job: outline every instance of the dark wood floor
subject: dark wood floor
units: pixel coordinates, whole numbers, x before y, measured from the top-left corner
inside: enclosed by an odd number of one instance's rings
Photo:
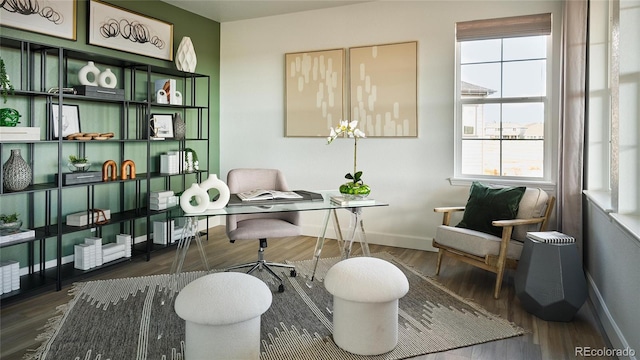
[[[489,359],[493,360],[508,359],[581,359],[575,356],[575,347],[603,348],[607,346],[597,321],[593,317],[590,304],[585,304],[572,322],[564,323],[544,321],[524,311],[514,293],[512,272],[507,274],[500,299],[495,301],[492,296],[495,276],[488,272],[445,258],[438,280],[454,292],[479,304],[488,310],[528,330],[527,335],[419,357],[416,359]],[[35,339],[49,318],[55,316],[57,307],[69,301],[70,297],[67,292],[71,286],[67,286],[60,292],[50,292],[3,306],[0,312],[0,335],[1,341],[0,358],[4,360],[21,360],[27,349],[35,349],[40,343]],[[224,268],[231,265],[256,260],[258,241],[239,241],[234,244],[229,243],[224,233],[224,227],[218,226],[209,230],[210,237],[205,246],[211,268]],[[168,273],[175,253],[172,249],[154,253],[149,263],[141,257],[91,277],[91,280],[128,277]],[[301,236],[293,238],[271,240],[265,256],[272,261],[293,261],[311,259],[316,238]],[[436,253],[373,245],[370,252],[387,252],[426,275],[433,276],[435,272]],[[196,247],[192,246],[183,271],[202,269]],[[327,241],[321,257],[331,257],[340,255],[335,241]]]

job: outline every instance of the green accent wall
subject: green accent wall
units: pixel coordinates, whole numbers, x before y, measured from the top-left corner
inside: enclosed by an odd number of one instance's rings
[[[183,36],[191,37],[197,56],[196,72],[210,76],[211,87],[210,92],[210,122],[208,138],[210,150],[208,168],[210,173],[218,174],[220,167],[219,117],[220,61],[220,23],[186,11],[158,0],[139,0],[135,1],[104,1],[119,7],[173,24],[173,48],[174,54]],[[100,47],[87,44],[88,32],[88,15],[89,1],[77,0],[77,39],[74,41],[6,27],[0,27],[0,34],[4,36],[57,46],[113,57],[169,68],[176,68],[173,62]],[[26,245],[19,245],[0,249],[0,261],[11,259],[20,261],[21,268],[27,265]],[[63,196],[64,208],[85,207],[84,199],[74,201],[73,196]],[[4,198],[0,207],[0,213],[10,213],[16,210],[16,206],[12,206],[13,196]],[[55,241],[47,240],[46,261],[55,259]],[[73,242],[66,242],[63,257],[73,252]],[[85,234],[79,233],[73,237],[91,236],[89,233]],[[44,215],[35,210],[36,218]],[[200,160],[205,159],[204,154],[200,154]],[[20,205],[17,210],[21,213]],[[40,256],[36,252],[36,259]]]

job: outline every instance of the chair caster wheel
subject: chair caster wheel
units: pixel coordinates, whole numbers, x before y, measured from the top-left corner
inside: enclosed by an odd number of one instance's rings
[[[291,269],[290,272],[290,277],[296,277],[297,275],[297,271],[295,269]]]
[[[281,293],[283,293],[285,289],[284,290],[284,285],[282,284],[280,284],[278,288],[278,292]]]

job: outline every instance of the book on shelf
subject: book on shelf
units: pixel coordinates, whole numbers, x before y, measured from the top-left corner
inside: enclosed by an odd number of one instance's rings
[[[358,205],[366,205],[375,204],[375,199],[369,198],[351,198],[340,195],[335,195],[330,197],[331,203],[341,206]]]
[[[19,229],[15,230],[0,230],[0,243],[4,243],[6,242],[19,240],[33,238],[35,237],[35,230],[29,229]]]
[[[304,196],[300,195],[293,191],[281,191],[273,190],[257,189],[253,190],[239,193],[236,195],[243,201],[269,200],[276,199],[302,199]]]
[[[527,236],[531,239],[539,242],[555,244],[572,243],[576,242],[574,237],[573,237],[557,231],[546,231],[544,232],[527,232]]]

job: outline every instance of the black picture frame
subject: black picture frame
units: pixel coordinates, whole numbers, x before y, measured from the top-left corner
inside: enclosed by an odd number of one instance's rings
[[[80,119],[79,105],[72,105],[62,104],[62,117],[63,121],[60,130],[59,115],[60,117],[59,111],[60,109],[59,104],[55,103],[51,105],[51,132],[53,139],[59,139],[60,137],[64,138],[72,134],[81,132]],[[62,133],[59,135],[59,130]]]

